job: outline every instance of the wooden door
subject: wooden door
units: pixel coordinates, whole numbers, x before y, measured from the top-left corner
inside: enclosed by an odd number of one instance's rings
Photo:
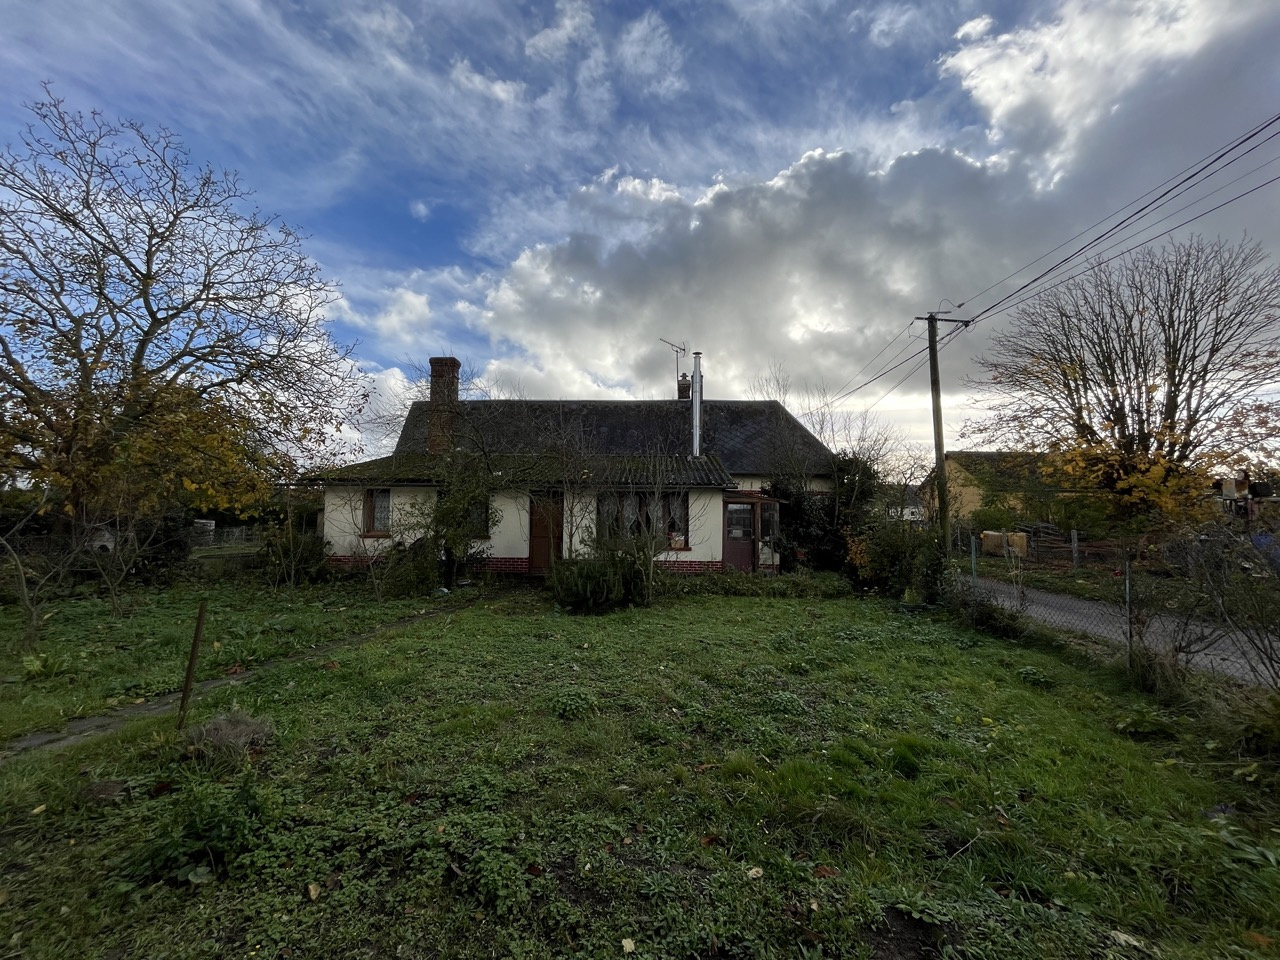
[[[553,562],[563,555],[563,496],[559,493],[551,492],[531,496],[530,512],[529,573],[543,575],[549,572]]]
[[[755,569],[756,522],[754,503],[725,503],[725,510],[723,563],[726,568],[750,572]]]

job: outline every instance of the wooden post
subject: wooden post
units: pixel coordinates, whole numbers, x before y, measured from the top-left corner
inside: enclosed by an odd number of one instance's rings
[[[206,617],[207,600],[201,600],[198,610],[197,620],[186,669],[179,712],[177,720],[177,728],[180,732],[184,726],[194,679],[195,670]]]
[[[1078,531],[1072,528],[1071,533],[1072,563],[1073,570],[1078,570],[1080,565],[1079,560],[1079,554]]]

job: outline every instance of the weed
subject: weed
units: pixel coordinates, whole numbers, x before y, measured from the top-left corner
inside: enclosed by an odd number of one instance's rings
[[[1147,737],[1168,737],[1175,733],[1179,724],[1179,719],[1156,706],[1148,704],[1138,705],[1133,711],[1121,716],[1115,723],[1115,728],[1120,732],[1136,738]]]
[[[186,754],[205,768],[224,772],[238,770],[254,754],[262,751],[270,741],[273,731],[270,722],[254,718],[241,711],[231,711],[187,730],[184,735]]]
[[[198,743],[247,742],[229,731],[270,723],[269,751],[250,764],[236,746],[227,762],[185,759],[170,720],[143,720],[117,735],[58,753],[20,755],[0,767],[0,892],[22,955],[217,956],[617,956],[630,941],[637,956],[924,956],[948,951],[976,960],[1162,955],[1194,960],[1233,955],[1280,926],[1280,873],[1273,769],[1266,759],[1218,753],[1203,745],[1222,731],[1196,717],[1170,717],[1118,678],[1044,650],[989,640],[962,650],[972,631],[933,616],[905,618],[881,601],[699,595],[592,619],[562,616],[536,593],[508,594],[445,619],[422,619],[333,658],[332,670],[302,660],[206,695],[203,717],[245,716],[225,731],[203,725]],[[210,621],[210,633],[237,657],[323,641],[406,608],[375,609],[342,595],[307,589],[262,603],[253,592],[219,594],[236,618]],[[185,629],[164,633],[150,610],[186,611],[189,593],[143,603],[128,630],[102,621],[103,672],[121,682],[129,672],[107,661],[117,643],[124,664],[182,653]],[[78,600],[53,618],[96,637],[95,606]],[[63,679],[6,684],[0,695],[57,693],[70,703]],[[1152,711],[1168,728],[1158,736],[1116,731],[1116,716],[1132,718],[1134,732]],[[1074,695],[1050,695],[1034,680],[1043,675]],[[162,670],[138,678],[159,685]]]
[[[1021,682],[1029,686],[1044,690],[1053,689],[1057,684],[1056,680],[1034,666],[1028,665],[1018,669],[1017,673]]]
[[[588,691],[578,687],[572,687],[560,691],[553,696],[551,703],[551,709],[555,716],[569,721],[582,719],[594,712],[596,708],[596,698]]]

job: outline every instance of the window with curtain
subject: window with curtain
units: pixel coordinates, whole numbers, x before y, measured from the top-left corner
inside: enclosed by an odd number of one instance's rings
[[[597,531],[600,536],[606,538],[638,539],[663,534],[669,542],[685,544],[688,538],[688,494],[683,492],[625,491],[601,491],[597,497]]]
[[[391,491],[387,488],[365,490],[362,534],[376,536],[390,535],[391,503]]]

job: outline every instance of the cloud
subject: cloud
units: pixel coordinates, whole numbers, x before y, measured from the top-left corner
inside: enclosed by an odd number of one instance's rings
[[[629,24],[622,32],[617,48],[617,58],[624,74],[643,91],[664,100],[672,99],[687,88],[681,72],[683,67],[683,55],[673,39],[665,22],[654,10],[649,10],[643,16]]]
[[[528,56],[551,61],[561,60],[567,53],[571,44],[594,35],[594,22],[589,7],[580,0],[557,0],[556,8],[560,18],[558,23],[539,32],[525,42],[524,50]]]
[[[1012,150],[1038,158],[1040,183],[1048,185],[1069,166],[1082,133],[1105,118],[1134,89],[1154,73],[1188,59],[1216,37],[1231,32],[1260,10],[1259,0],[1246,0],[1240,4],[1188,3],[1183,0],[1148,0],[1140,5],[1126,0],[1065,0],[1053,19],[992,36],[962,29],[957,35],[963,46],[940,60],[941,75],[956,78],[987,117],[989,141],[995,150]]]
[[[503,80],[481,75],[473,69],[469,61],[465,58],[454,61],[449,75],[456,86],[465,91],[478,93],[505,104],[515,104],[521,100],[525,89],[524,82]]]
[[[410,202],[409,209],[410,215],[418,221],[425,222],[430,218],[431,212],[429,205],[424,201],[420,199],[415,199]]]
[[[984,15],[965,22],[956,32],[954,38],[961,41],[968,42],[980,39],[986,36],[994,25],[994,19],[988,15]]]

